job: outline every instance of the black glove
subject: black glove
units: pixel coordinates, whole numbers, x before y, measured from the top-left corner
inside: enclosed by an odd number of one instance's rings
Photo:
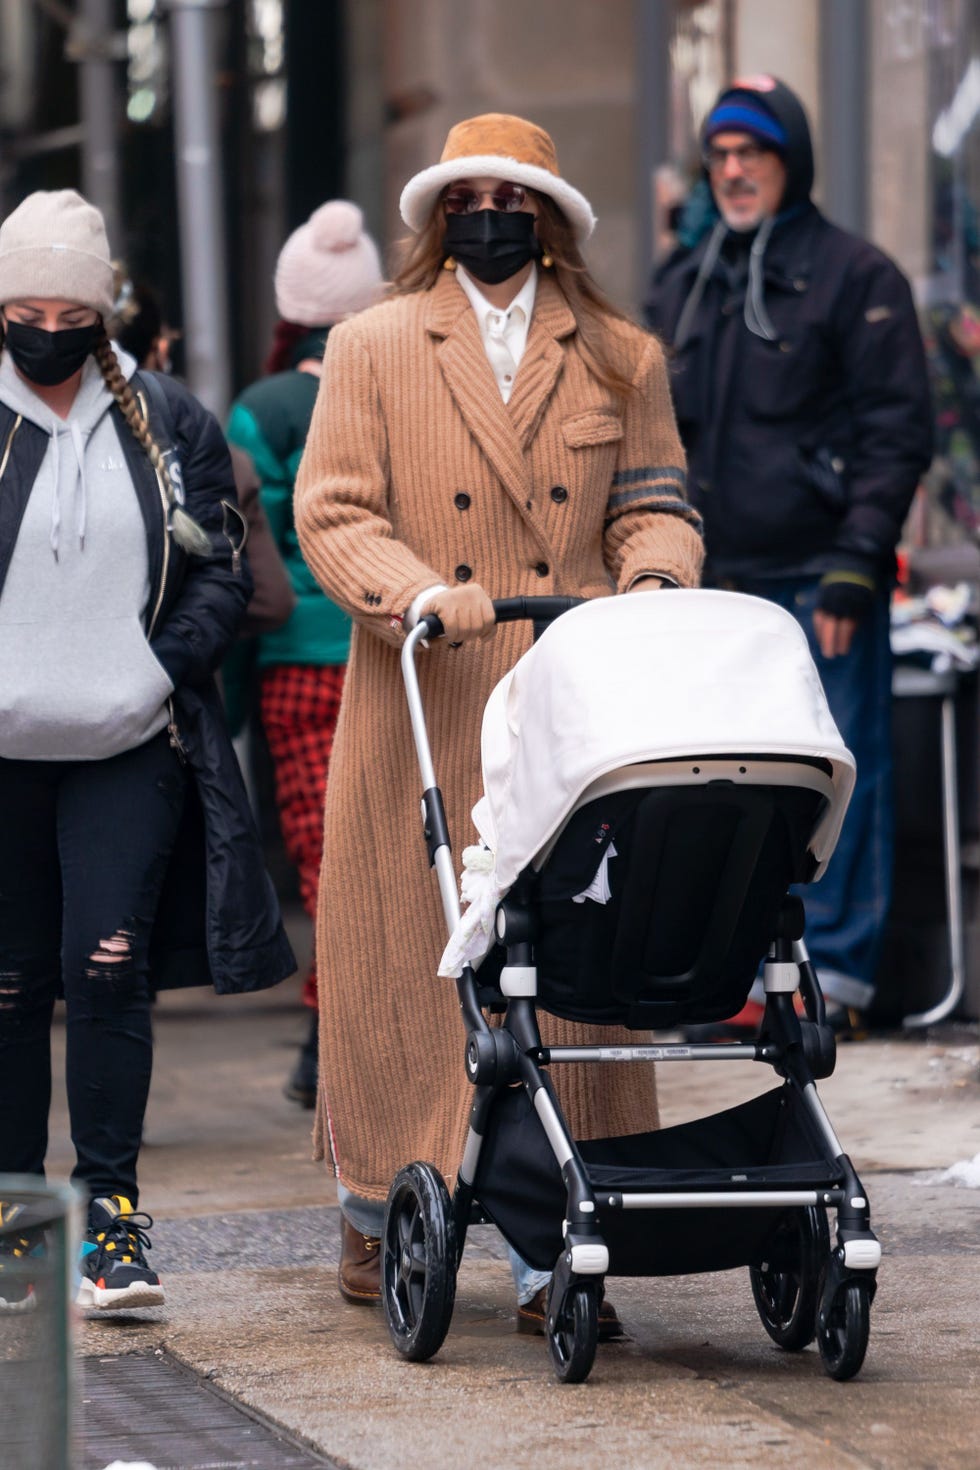
[[[875,597],[876,587],[873,577],[851,570],[830,571],[822,577],[819,587],[816,606],[818,610],[836,618],[860,621],[870,612]]]

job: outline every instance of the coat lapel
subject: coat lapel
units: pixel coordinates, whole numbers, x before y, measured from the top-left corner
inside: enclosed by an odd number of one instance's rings
[[[571,309],[551,275],[540,269],[531,326],[525,351],[518,370],[508,410],[523,452],[528,448],[539,426],[549,399],[555,388],[563,368],[565,355],[560,341],[576,331],[576,322]]]
[[[459,284],[450,276],[442,275],[433,288],[426,316],[426,328],[432,335],[444,338],[436,351],[439,365],[451,394],[477,444],[490,462],[507,492],[523,515],[530,492],[529,479],[520,443],[507,409],[502,400],[487,359],[475,314]]]

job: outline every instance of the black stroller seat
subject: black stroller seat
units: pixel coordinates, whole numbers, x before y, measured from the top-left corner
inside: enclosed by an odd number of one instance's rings
[[[790,884],[808,880],[813,866],[807,843],[827,798],[820,790],[789,785],[742,784],[720,777],[702,785],[614,790],[584,803],[572,814],[539,873],[528,873],[518,891],[534,907],[539,1004],[567,1020],[624,1025],[634,1030],[659,1029],[731,1016],[741,1008],[776,930],[780,906]],[[611,896],[607,904],[575,898],[590,885],[611,844],[617,856],[609,860]],[[705,761],[696,770],[726,769],[730,762]]]

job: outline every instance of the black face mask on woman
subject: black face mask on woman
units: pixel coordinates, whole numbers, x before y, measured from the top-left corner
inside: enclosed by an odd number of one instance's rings
[[[16,367],[31,382],[48,387],[62,384],[81,367],[95,345],[101,331],[101,323],[97,321],[85,326],[60,330],[52,332],[7,319],[4,323],[4,349],[8,351]]]
[[[477,280],[485,284],[497,284],[513,276],[542,252],[534,230],[535,217],[526,211],[509,213],[489,209],[468,214],[447,216],[443,248]]]

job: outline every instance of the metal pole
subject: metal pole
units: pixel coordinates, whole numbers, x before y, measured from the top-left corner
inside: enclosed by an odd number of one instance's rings
[[[867,141],[868,51],[868,17],[866,0],[821,0],[820,15],[821,176],[826,213],[838,224],[857,233],[864,234],[868,226],[868,146]]]
[[[184,335],[188,384],[197,397],[221,419],[230,401],[229,333],[220,153],[215,97],[212,12],[225,4],[225,0],[166,0],[170,16]]]
[[[646,294],[654,251],[655,234],[659,224],[655,217],[655,180],[657,168],[670,160],[670,44],[674,7],[673,0],[635,0],[636,71],[635,75],[637,147],[636,193],[638,201],[634,298],[641,301]]]
[[[79,88],[82,131],[82,188],[86,198],[100,209],[104,217],[111,250],[118,252],[122,247],[117,139],[120,133],[117,105],[116,76],[110,47],[113,39],[113,0],[82,0],[78,19],[71,39],[79,59]]]

